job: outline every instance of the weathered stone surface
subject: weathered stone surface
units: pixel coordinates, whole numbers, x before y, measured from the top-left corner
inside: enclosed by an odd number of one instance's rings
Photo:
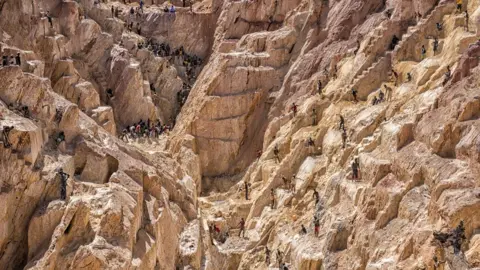
[[[479,255],[480,203],[479,177],[480,143],[479,45],[477,39],[480,9],[478,0],[464,1],[463,10],[471,16],[468,23],[453,1],[418,0],[264,1],[147,1],[141,10],[138,1],[0,1],[0,55],[9,57],[20,52],[21,65],[13,65],[14,59],[7,58],[9,66],[0,65],[0,132],[7,126],[14,126],[8,134],[0,134],[0,203],[0,269],[276,269],[282,261],[291,269],[435,269],[433,254],[442,262],[438,269],[473,269],[480,267]],[[453,230],[463,220],[466,236],[459,251],[432,243],[433,232]],[[65,199],[61,199],[62,183],[59,168],[68,174]],[[390,44],[394,35],[400,39],[394,49]],[[169,45],[170,53],[153,49]],[[353,173],[354,162],[358,162],[358,179]],[[136,126],[142,120],[151,126],[141,125],[139,132]],[[175,13],[162,10],[175,5]],[[270,261],[266,262],[266,247],[270,250]],[[321,225],[316,236],[315,219]],[[357,90],[356,102],[350,90]],[[243,217],[245,231],[240,234]]]

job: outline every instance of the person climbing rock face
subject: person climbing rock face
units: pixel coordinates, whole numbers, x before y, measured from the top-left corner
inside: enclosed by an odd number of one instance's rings
[[[447,70],[444,75],[444,79],[442,83],[443,87],[444,86],[447,84],[451,77],[451,73],[450,66],[447,66]]]
[[[273,152],[276,160],[278,164],[280,161],[279,152],[278,145],[275,145]]]
[[[51,15],[50,17],[50,13],[51,12],[47,11],[46,16],[51,28],[53,28],[53,21]]]
[[[58,175],[60,179],[60,196],[61,200],[65,200],[66,198],[66,193],[67,181],[70,176],[66,173],[65,174],[63,170],[61,167],[58,171]]]

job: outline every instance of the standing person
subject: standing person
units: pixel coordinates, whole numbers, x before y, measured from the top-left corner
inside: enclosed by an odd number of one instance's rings
[[[271,262],[270,259],[270,253],[271,253],[267,246],[265,246],[265,261],[268,267],[268,264],[269,266]]]
[[[111,7],[111,15],[113,19],[115,16],[115,10],[113,4]]]
[[[278,163],[280,162],[279,153],[278,145],[275,145],[273,152],[277,162]]]
[[[391,100],[392,96],[392,88],[391,88],[386,85],[384,85],[385,91],[386,100],[389,101]]]
[[[8,56],[4,55],[2,57],[2,65],[4,66],[8,66],[9,64],[8,60]]]
[[[317,113],[315,108],[313,108],[312,111],[312,126],[316,126],[317,124]]]
[[[314,219],[314,234],[317,238],[319,236],[319,232],[320,224],[319,218],[315,216]]]
[[[397,86],[398,82],[398,74],[392,67],[392,73],[394,77],[395,81],[394,79],[394,86]]]
[[[296,102],[294,102],[291,107],[290,110],[291,111],[293,112],[293,116],[295,117],[297,113],[298,107],[295,103]]]
[[[358,165],[356,158],[353,162],[352,160],[352,166],[351,164],[352,172],[352,180],[358,180],[359,178],[359,173],[358,175],[359,167],[359,163]]]
[[[340,118],[339,123],[339,128],[340,130],[344,130],[345,128],[345,121],[343,116],[339,114],[339,120]]]
[[[304,225],[302,223],[301,228],[299,235],[300,233],[300,235],[304,235],[307,234],[307,231]]]
[[[313,197],[315,200],[315,205],[316,205],[318,204],[320,200],[319,196],[319,192],[315,189],[314,188]]]
[[[451,77],[451,71],[449,66],[447,66],[447,70],[444,76],[444,81],[442,83],[443,87],[444,86],[447,84]]]
[[[272,187],[271,190],[271,194],[270,192],[271,198],[271,209],[274,209],[275,207],[275,191]]]
[[[20,53],[17,53],[16,58],[15,56],[15,61],[17,66],[21,66],[21,60]]]
[[[64,173],[62,168],[60,168],[58,172],[58,174],[60,178],[61,181],[60,186],[61,200],[65,200],[66,198],[66,191],[67,181],[69,177],[70,176],[66,173]]]
[[[317,91],[320,96],[322,95],[322,84],[321,80],[318,80],[317,85]]]
[[[356,42],[356,45],[357,43],[355,50],[354,49],[354,54],[355,56],[358,52],[360,48],[360,43],[358,39]]]
[[[358,101],[357,98],[357,90],[356,90],[352,88],[351,93],[353,97],[355,103],[359,102]]]
[[[277,248],[277,252],[276,256],[277,262],[279,266],[279,269],[282,265],[283,261],[283,256],[282,252],[278,249]]]
[[[434,55],[436,54],[437,50],[438,50],[439,42],[437,37],[435,37],[434,40],[433,45],[433,49]]]
[[[238,237],[239,235],[239,238],[242,234],[243,232],[243,238],[245,238],[245,222],[244,218],[241,218],[241,220],[239,224],[240,229]]]
[[[456,0],[457,6],[457,12],[461,12],[462,11],[462,7],[463,1],[461,0]]]
[[[249,195],[248,197],[249,193],[249,184],[246,180],[244,183],[245,193],[245,199],[248,200],[249,200]]]
[[[144,4],[143,0],[140,0],[140,9],[142,12],[143,13],[144,12],[143,8]]]
[[[469,29],[469,14],[467,9],[464,13],[465,13],[465,29],[468,33]]]

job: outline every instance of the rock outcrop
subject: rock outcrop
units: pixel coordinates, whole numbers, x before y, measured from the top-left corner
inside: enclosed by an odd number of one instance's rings
[[[173,1],[53,0],[24,2],[0,0],[0,127],[2,131],[0,149],[0,203],[0,269],[284,269],[423,269],[480,269],[480,105],[479,28],[480,0],[465,1],[461,8],[452,0],[353,0],[323,1],[309,0]]]

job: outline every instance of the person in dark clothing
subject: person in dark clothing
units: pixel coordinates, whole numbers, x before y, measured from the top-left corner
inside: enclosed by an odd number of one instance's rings
[[[243,232],[243,239],[245,236],[245,222],[244,218],[241,218],[241,220],[239,224],[240,229],[238,237],[239,235],[239,238],[242,234]]]
[[[317,238],[319,234],[320,223],[320,219],[319,221],[318,217],[314,217],[314,233]]]
[[[353,89],[352,88],[351,93],[352,95],[355,103],[358,102],[357,97],[357,90]]]
[[[443,29],[443,25],[441,23],[437,22],[436,24],[436,28],[438,31],[442,31]]]
[[[354,51],[354,55],[356,55],[358,52],[360,48],[360,43],[358,39],[356,42],[356,47]]]
[[[469,29],[469,14],[467,10],[463,13],[465,13],[465,31],[467,31],[468,33]]]
[[[312,111],[312,126],[316,126],[317,124],[317,113],[315,108],[313,108]]]
[[[319,80],[318,79],[317,86],[317,91],[319,95],[322,95],[322,82]]]
[[[383,102],[385,98],[385,93],[384,95],[383,91],[380,90],[379,92],[379,96],[378,99],[379,103]]]
[[[58,146],[61,142],[65,141],[65,135],[63,131],[59,133],[55,141],[56,141],[56,142]]]
[[[111,7],[111,13],[113,19],[115,16],[115,10],[113,4]]]
[[[316,145],[315,144],[314,140],[310,137],[307,139],[307,145],[308,147],[312,147]]]
[[[344,150],[346,146],[347,136],[346,129],[343,129],[342,132],[342,143],[343,143],[342,147]]]
[[[65,174],[62,168],[60,168],[58,172],[58,174],[60,178],[61,182],[60,184],[60,188],[61,200],[65,200],[66,198],[66,193],[67,181],[70,176],[66,173]]]
[[[392,73],[394,77],[395,81],[394,80],[394,85],[397,86],[398,82],[398,73],[394,70],[392,68]]]
[[[359,164],[354,160],[352,163],[351,168],[352,166],[352,178],[353,180],[357,180],[359,179],[358,172],[358,166]]]
[[[313,195],[314,200],[315,198],[315,205],[316,205],[318,204],[320,199],[319,194],[317,190],[314,190]]]
[[[274,209],[275,207],[275,191],[272,187],[271,190],[271,195],[270,193],[271,197],[271,209]]]
[[[55,118],[55,122],[59,123],[63,117],[63,112],[59,109],[57,107],[56,111],[55,116],[54,120]]]
[[[47,11],[46,16],[51,28],[53,28],[53,21],[51,16],[50,15],[49,11]]]
[[[433,44],[433,51],[435,55],[438,50],[439,42],[437,38],[435,36]]]
[[[340,118],[339,123],[339,129],[341,130],[345,129],[345,121],[343,116],[341,115],[339,115],[339,120]]]
[[[109,100],[114,97],[113,90],[110,88],[109,87],[106,91],[107,99],[109,99]]]
[[[451,71],[449,66],[447,66],[447,70],[445,74],[444,81],[442,83],[443,87],[444,86],[447,84],[451,77]]]
[[[3,143],[5,148],[7,148],[11,147],[11,144],[9,140],[9,135],[10,131],[14,129],[14,126],[4,126],[2,131],[3,135]]]
[[[25,118],[30,118],[30,112],[28,106],[22,106],[21,111],[21,112]]]
[[[399,41],[399,39],[395,34],[392,38],[390,46],[390,50],[394,50]]]
[[[277,162],[278,163],[280,162],[279,153],[278,145],[275,145],[273,152]]]
[[[304,225],[302,223],[301,228],[299,235],[300,233],[300,235],[304,235],[307,234],[307,231]]]
[[[298,107],[295,103],[293,103],[290,110],[293,112],[293,116],[295,117],[297,113]]]
[[[16,58],[15,56],[15,61],[17,66],[21,66],[21,60],[20,53],[17,53]]]
[[[3,57],[2,55],[2,65],[4,66],[8,66],[9,64],[8,60],[8,56],[4,55]]]
[[[282,267],[283,261],[283,256],[282,252],[278,249],[277,248],[277,252],[276,256],[277,262],[279,266],[279,268]]]
[[[248,200],[249,200],[249,195],[248,197],[249,193],[249,184],[246,180],[244,183],[245,193],[245,199]]]

